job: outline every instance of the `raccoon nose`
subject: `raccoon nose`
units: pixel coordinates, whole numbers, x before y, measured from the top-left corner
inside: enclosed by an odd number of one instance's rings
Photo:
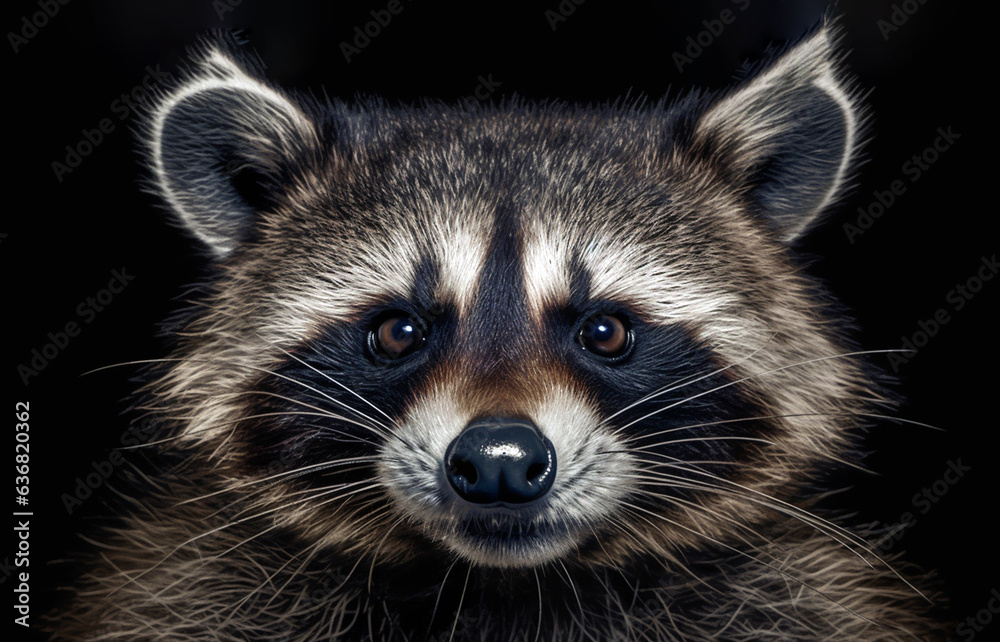
[[[556,455],[551,442],[545,438],[534,424],[526,420],[503,418],[487,418],[470,423],[446,450],[445,468],[450,484],[460,497],[477,504],[522,504],[539,498],[552,487],[556,471]]]

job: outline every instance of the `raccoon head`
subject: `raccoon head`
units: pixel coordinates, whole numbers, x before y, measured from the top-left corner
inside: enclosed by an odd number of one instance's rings
[[[211,252],[219,275],[180,339],[177,362],[152,389],[184,422],[177,443],[244,502],[239,514],[288,530],[317,548],[390,559],[433,557],[495,568],[534,567],[557,561],[621,564],[642,554],[675,557],[687,547],[737,541],[768,515],[795,511],[788,502],[849,445],[857,414],[875,399],[861,365],[851,356],[818,285],[798,273],[789,248],[842,191],[855,155],[860,117],[840,72],[833,31],[824,26],[791,48],[770,57],[734,88],[647,105],[569,106],[511,100],[495,106],[392,106],[379,101],[322,102],[281,90],[265,80],[258,65],[225,41],[203,44],[183,82],[158,99],[145,130],[152,185],[183,225]]]

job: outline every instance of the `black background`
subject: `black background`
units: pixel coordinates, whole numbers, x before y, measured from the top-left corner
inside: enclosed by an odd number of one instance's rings
[[[495,2],[457,8],[403,0],[404,9],[348,64],[339,47],[386,2],[312,4],[296,1],[264,5],[246,0],[220,15],[221,2],[143,2],[72,0],[14,52],[8,36],[40,9],[35,1],[5,5],[5,202],[0,242],[5,288],[6,407],[23,400],[31,403],[32,606],[35,616],[50,604],[60,576],[46,563],[83,544],[76,533],[101,515],[102,501],[91,497],[71,516],[60,499],[107,456],[127,427],[123,400],[132,388],[127,367],[81,377],[96,367],[164,355],[164,342],[154,332],[202,266],[190,240],[168,225],[154,198],[140,191],[133,116],[121,121],[113,101],[142,81],[147,64],[173,73],[196,34],[211,28],[243,29],[267,65],[269,75],[283,85],[348,98],[360,91],[407,101],[426,95],[451,101],[473,93],[481,75],[501,84],[497,94],[598,102],[631,92],[657,96],[694,86],[725,87],[746,59],[755,59],[770,45],[799,37],[823,15],[827,3],[750,1],[744,12],[731,2],[621,4],[587,0],[553,30],[544,11],[558,9],[558,0],[525,5]],[[884,426],[872,433],[870,465],[879,475],[856,475],[847,501],[858,507],[859,519],[894,524],[909,510],[917,519],[892,550],[940,574],[961,619],[985,607],[1000,581],[993,516],[997,509],[996,435],[996,304],[1000,283],[990,282],[958,312],[945,298],[950,290],[976,273],[982,259],[998,252],[987,129],[972,119],[973,105],[987,102],[982,85],[996,80],[977,71],[996,62],[977,53],[987,16],[941,1],[901,3],[915,12],[885,39],[877,21],[889,19],[894,8],[887,2],[840,2],[848,66],[868,95],[872,135],[852,193],[807,240],[803,249],[817,258],[810,270],[825,279],[858,317],[860,343],[867,349],[896,348],[940,308],[948,308],[951,320],[898,372],[907,402],[899,416],[943,427],[944,433],[909,425]],[[15,370],[69,321],[79,322],[83,331],[26,386]],[[908,188],[865,233],[849,242],[843,228],[897,178]],[[51,166],[105,117],[116,126],[72,172],[58,180]],[[681,72],[671,58],[726,7],[737,17]],[[82,322],[76,307],[108,284],[113,269],[124,269],[136,278],[90,323]],[[933,143],[937,129],[950,127],[961,137],[914,183],[901,165]],[[972,469],[924,514],[911,502],[914,495],[942,478],[950,460]],[[12,578],[3,579],[4,601],[11,600]],[[990,639],[1000,628],[996,623],[978,639]],[[0,557],[13,559],[14,543]]]

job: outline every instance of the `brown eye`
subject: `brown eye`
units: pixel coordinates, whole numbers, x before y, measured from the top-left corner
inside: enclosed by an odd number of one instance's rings
[[[382,358],[390,360],[395,360],[407,356],[423,345],[425,334],[422,325],[409,316],[399,313],[383,319],[369,334],[369,343],[373,353]]]
[[[612,359],[624,356],[631,348],[633,337],[622,318],[617,315],[598,313],[588,318],[582,325],[577,338],[584,349],[599,356]]]

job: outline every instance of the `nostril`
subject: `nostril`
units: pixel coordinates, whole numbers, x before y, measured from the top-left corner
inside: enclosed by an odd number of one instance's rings
[[[451,461],[448,471],[450,475],[464,477],[470,485],[476,484],[479,476],[475,466],[472,462],[466,459],[460,459],[456,458]]]
[[[478,504],[526,504],[544,495],[552,487],[556,471],[556,456],[552,445],[531,422],[519,419],[489,418],[470,423],[449,446],[445,455],[443,471],[451,487],[461,499]]]
[[[547,468],[546,463],[534,463],[527,468],[526,479],[529,483],[535,481],[544,474]]]

